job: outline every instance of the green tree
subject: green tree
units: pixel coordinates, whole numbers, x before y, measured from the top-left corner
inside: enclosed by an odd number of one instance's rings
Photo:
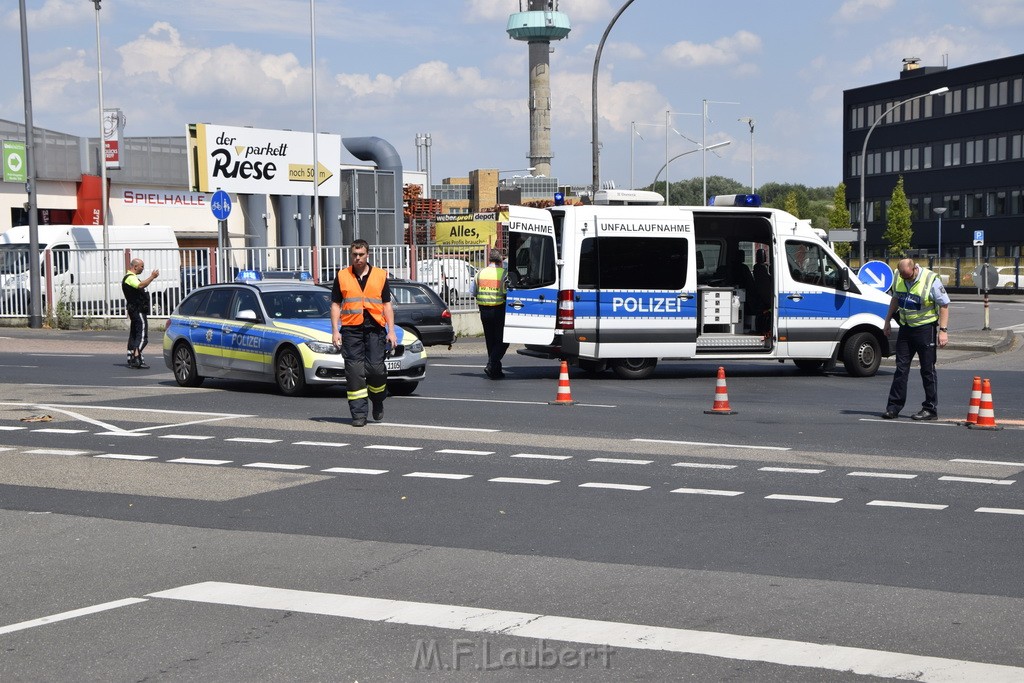
[[[784,201],[784,210],[798,218],[801,217],[797,191],[793,190],[786,194]]]
[[[891,253],[900,257],[905,257],[910,247],[913,234],[910,207],[904,189],[904,182],[901,174],[892,193],[886,217],[887,229],[883,237],[889,244],[889,249]]]
[[[846,230],[850,228],[850,216],[845,195],[846,187],[844,183],[839,183],[836,187],[834,192],[831,210],[828,215],[828,228],[830,232],[833,230]],[[847,242],[834,243],[834,248],[837,254],[845,260],[848,259],[851,251],[851,243]]]

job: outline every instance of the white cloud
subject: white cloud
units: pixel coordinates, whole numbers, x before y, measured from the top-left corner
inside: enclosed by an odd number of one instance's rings
[[[664,49],[662,55],[669,61],[678,66],[692,68],[707,66],[717,66],[734,64],[740,61],[743,55],[760,52],[762,45],[760,37],[750,32],[742,30],[730,36],[721,38],[711,43],[698,44],[687,41],[681,41]]]
[[[972,12],[981,19],[981,23],[987,27],[1004,29],[1010,26],[1024,26],[1024,8],[1019,0],[973,0],[969,3]]]
[[[26,22],[29,29],[52,28],[69,25],[81,24],[85,19],[94,20],[95,6],[82,0],[45,0],[41,8],[33,9],[26,6]],[[3,22],[8,28],[20,29],[20,11],[17,7],[12,11],[8,12],[4,17]]]
[[[835,15],[834,19],[843,22],[860,22],[877,20],[879,16],[894,5],[895,0],[848,0],[840,6]]]

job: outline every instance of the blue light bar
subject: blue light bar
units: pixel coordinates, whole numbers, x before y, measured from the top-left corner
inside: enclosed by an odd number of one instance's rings
[[[761,196],[754,194],[733,194],[731,195],[725,195],[711,196],[708,201],[708,206],[724,206],[747,207],[759,207],[762,205]]]
[[[259,281],[263,279],[262,274],[256,270],[240,270],[235,279],[236,282]]]

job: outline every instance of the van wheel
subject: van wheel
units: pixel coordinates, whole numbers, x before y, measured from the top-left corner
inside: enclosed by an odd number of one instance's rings
[[[643,379],[648,377],[653,373],[658,360],[651,358],[627,358],[625,359],[619,359],[612,362],[612,369],[617,376],[623,379]]]
[[[875,375],[881,363],[881,349],[878,340],[870,332],[861,332],[851,336],[847,341],[843,349],[843,360],[844,366],[849,375],[855,377],[870,377]]]
[[[825,361],[810,359],[795,359],[794,363],[800,371],[808,373],[820,372],[824,368]]]
[[[194,352],[188,344],[183,342],[174,347],[172,355],[172,369],[175,380],[180,386],[187,387],[197,387],[202,383],[204,378],[198,374]]]
[[[579,368],[588,375],[596,375],[602,373],[607,369],[608,365],[607,361],[580,359],[579,358],[578,363]]]
[[[281,393],[287,396],[297,396],[304,393],[306,386],[303,363],[301,358],[296,350],[292,348],[286,348],[278,354],[274,367],[275,380]]]

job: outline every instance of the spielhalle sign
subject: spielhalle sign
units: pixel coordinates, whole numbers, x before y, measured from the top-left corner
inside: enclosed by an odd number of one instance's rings
[[[340,196],[340,135],[317,134],[317,162],[314,170],[312,133],[233,127],[211,124],[189,124],[187,132],[189,151],[189,178],[192,191],[213,192],[219,189],[232,193],[278,195],[314,195],[314,182],[318,196]]]

